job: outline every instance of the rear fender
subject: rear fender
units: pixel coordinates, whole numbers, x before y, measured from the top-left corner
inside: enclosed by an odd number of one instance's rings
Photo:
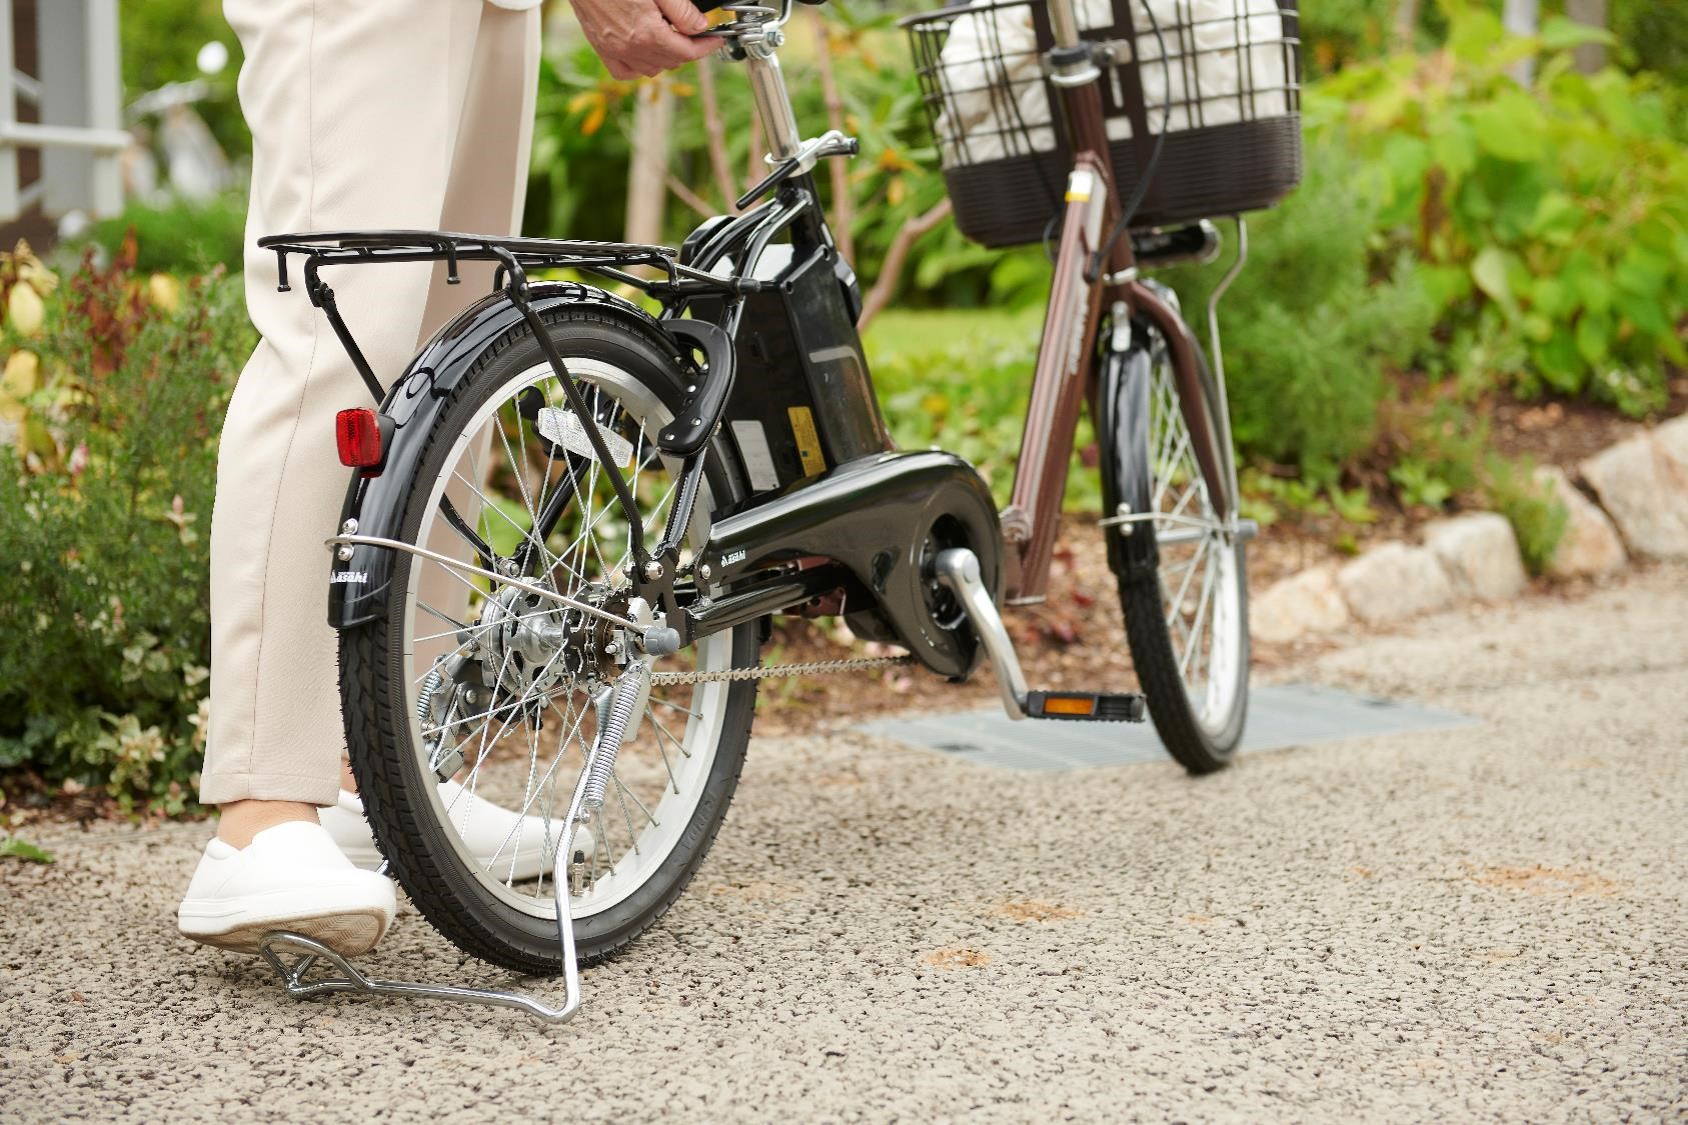
[[[393,432],[380,475],[372,477],[354,475],[344,500],[339,527],[343,533],[398,539],[411,482],[417,473],[434,424],[450,403],[453,391],[468,377],[489,347],[524,320],[523,312],[501,291],[472,305],[441,329],[422,349],[388,393],[380,412],[393,419]],[[393,576],[395,552],[386,548],[358,545],[351,548],[349,558],[332,557],[327,621],[336,629],[352,628],[372,621],[385,611]],[[589,305],[601,312],[626,319],[664,339],[659,323],[636,306],[595,288],[569,283],[537,283],[531,287],[530,306],[540,315],[565,305]]]

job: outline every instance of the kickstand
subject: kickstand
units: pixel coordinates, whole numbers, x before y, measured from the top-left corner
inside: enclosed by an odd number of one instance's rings
[[[311,937],[285,930],[269,931],[259,940],[259,952],[280,977],[289,995],[299,1000],[333,992],[354,992],[448,1000],[520,1009],[543,1024],[560,1024],[572,1018],[582,1005],[572,918],[569,910],[566,860],[578,827],[580,794],[590,768],[583,772],[571,811],[553,858],[553,896],[556,903],[559,940],[563,954],[564,979],[564,1003],[556,1009],[530,996],[511,991],[379,979],[365,976],[334,950]],[[305,977],[320,960],[339,972],[310,982]],[[291,964],[284,958],[292,954]]]
[[[333,992],[359,992],[457,1001],[520,1009],[542,1023],[555,1024],[566,1022],[578,1012],[581,1000],[576,967],[571,950],[566,972],[564,1005],[555,1009],[535,998],[517,992],[380,979],[365,976],[336,952],[316,940],[285,930],[268,932],[259,941],[260,954],[278,972],[290,996],[302,999]],[[320,959],[342,974],[308,982],[305,975]],[[288,954],[295,955],[290,965],[285,959]],[[572,926],[565,924],[564,931],[572,931]]]
[[[604,719],[574,791],[566,821],[553,857],[552,880],[564,974],[564,1003],[558,1009],[519,992],[368,978],[335,951],[308,936],[284,930],[267,932],[259,941],[259,953],[280,976],[288,994],[299,1000],[333,992],[355,992],[457,1001],[518,1009],[545,1024],[562,1024],[577,1015],[582,1000],[573,923],[570,910],[567,861],[578,829],[601,805],[630,716],[643,708],[649,692],[652,660],[646,657],[635,660],[606,693],[603,711]],[[321,960],[342,974],[308,982],[305,975]],[[283,958],[294,955],[291,964]]]

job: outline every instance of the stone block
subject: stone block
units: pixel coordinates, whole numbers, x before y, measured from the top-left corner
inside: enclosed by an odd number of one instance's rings
[[[1334,567],[1322,566],[1303,571],[1275,583],[1250,603],[1250,628],[1252,636],[1267,643],[1284,643],[1308,634],[1328,632],[1350,623],[1351,615],[1337,587]]]
[[[1344,565],[1337,575],[1337,585],[1352,615],[1369,624],[1387,624],[1448,607],[1456,600],[1453,584],[1434,554],[1430,550],[1399,543],[1388,543],[1371,550]]]
[[[1677,447],[1688,442],[1672,424],[1660,440],[1652,434],[1636,435],[1584,461],[1580,469],[1632,553],[1658,559],[1688,558],[1688,468],[1676,460]]]
[[[1568,516],[1564,534],[1547,569],[1548,575],[1558,578],[1591,577],[1614,573],[1627,566],[1628,556],[1618,532],[1605,512],[1574,486],[1563,470],[1555,466],[1543,466],[1536,470],[1535,479],[1551,488],[1556,498],[1566,508]]]
[[[1445,569],[1457,593],[1463,597],[1496,601],[1514,598],[1527,587],[1528,579],[1520,554],[1515,534],[1508,520],[1499,514],[1488,512],[1473,512],[1428,524],[1424,530],[1425,543]]]

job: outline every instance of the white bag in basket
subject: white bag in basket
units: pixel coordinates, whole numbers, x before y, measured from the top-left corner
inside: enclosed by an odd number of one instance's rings
[[[1134,0],[1135,50],[1151,130],[1176,131],[1286,115],[1290,111],[1288,58],[1279,0]],[[943,165],[973,164],[1056,148],[1056,137],[1029,5],[1022,4],[960,16],[953,21],[938,60],[946,102],[936,122]],[[1111,0],[1075,0],[1080,29],[1111,27],[1114,19]],[[1131,122],[1122,116],[1105,122],[1111,141],[1132,136]],[[1151,10],[1168,48],[1168,61],[1162,63],[1160,45],[1145,9]],[[1104,70],[1103,82],[1121,82],[1118,70]],[[997,0],[974,0],[973,7],[987,7]]]

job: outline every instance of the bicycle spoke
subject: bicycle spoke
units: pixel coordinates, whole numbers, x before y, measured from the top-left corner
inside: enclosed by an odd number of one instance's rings
[[[549,915],[554,908],[544,892],[559,879],[573,879],[568,893],[581,917],[606,909],[658,874],[673,848],[695,846],[686,834],[709,778],[727,692],[693,690],[651,697],[625,737],[610,778],[614,790],[580,827],[585,841],[560,863],[554,859],[570,794],[590,759],[599,709],[592,701],[620,672],[591,647],[604,643],[604,628],[548,603],[537,608],[499,581],[439,563],[418,563],[411,571],[406,639],[409,730],[430,771],[446,760],[457,788],[433,809],[478,884],[528,914]],[[472,415],[437,475],[416,542],[442,544],[454,559],[483,568],[490,547],[500,560],[521,556],[525,578],[571,598],[605,604],[632,596],[627,573],[633,561],[630,527],[607,465],[545,438],[530,393],[545,395],[541,408],[554,408],[558,384],[550,370],[534,367],[531,381],[513,381]],[[645,529],[659,529],[679,498],[679,462],[661,454],[653,435],[672,418],[666,410],[630,409],[623,382],[611,387],[583,360],[583,423],[629,445],[622,476]],[[422,699],[430,676],[448,660],[476,660],[463,684],[479,693],[471,706],[457,684],[447,683],[437,699]],[[731,634],[721,634],[667,661],[695,661],[699,669],[731,667]],[[706,521],[712,509],[705,494],[693,519]],[[694,522],[687,530],[691,544],[707,525]]]

